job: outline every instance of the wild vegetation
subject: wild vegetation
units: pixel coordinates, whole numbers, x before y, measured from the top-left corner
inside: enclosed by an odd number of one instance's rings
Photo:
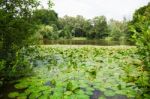
[[[54,10],[50,10],[53,4],[50,0],[48,2],[49,9],[42,8],[38,0],[0,0],[0,98],[5,99],[11,98],[18,99],[37,99],[35,98],[47,99],[106,99],[112,98],[113,99],[150,99],[150,35],[150,3],[147,5],[136,10],[133,16],[133,20],[129,21],[125,19],[123,21],[111,20],[107,21],[106,16],[98,16],[92,19],[86,19],[82,16],[79,15],[75,17],[65,16],[61,19]],[[107,41],[131,41],[135,43],[135,46],[121,46],[105,47],[87,46],[83,47],[73,46],[55,46],[38,45],[41,44],[46,44],[48,40],[62,40],[81,38],[92,40],[99,40],[103,39]]]
[[[147,86],[148,84],[147,79],[148,81],[148,72],[144,70],[142,66],[143,64],[138,54],[136,54],[137,49],[134,47],[91,47],[93,46],[85,47],[80,47],[50,46],[42,46],[36,48],[32,47],[31,49],[21,51],[20,54],[23,54],[32,66],[33,71],[34,75],[30,77],[25,77],[21,79],[15,81],[14,89],[15,88],[19,90],[10,92],[8,96],[11,98],[17,98],[21,99],[29,97],[31,99],[36,99],[34,98],[42,99],[46,99],[50,98],[55,99],[87,99],[91,98],[92,99],[96,99],[101,98],[99,99],[111,98],[115,99],[120,97],[125,98],[140,98],[144,91],[140,86]],[[15,68],[20,71],[22,69],[20,66]],[[37,50],[33,52],[30,52],[32,48]]]
[[[143,7],[142,7],[136,11],[133,17],[133,19],[129,24],[130,30],[133,35],[133,39],[136,43],[136,45],[138,49],[138,53],[143,60],[144,64],[144,70],[147,70],[149,73],[150,76],[150,15],[149,11],[150,13],[150,2],[149,4]],[[143,87],[145,89],[145,93],[150,93],[150,85],[148,84],[147,86]],[[150,77],[149,78],[148,83],[150,83]]]
[[[72,39],[76,37],[80,37],[83,38],[83,37],[87,39],[102,39],[112,41],[121,41],[121,40],[125,41],[129,41],[130,40],[130,36],[128,32],[128,22],[125,18],[123,22],[114,20],[113,19],[108,22],[105,16],[98,16],[92,19],[85,19],[83,16],[79,15],[75,17],[65,16],[62,18],[57,17],[57,14],[53,15],[54,16],[51,15],[47,15],[48,18],[47,18],[42,14],[47,13],[43,11],[48,11],[43,9],[44,10],[39,11],[39,10],[36,12],[41,13],[40,16],[39,16],[35,14],[34,16],[36,16],[35,19],[38,20],[36,17],[41,17],[40,23],[44,25],[50,25],[53,29],[54,27],[54,31],[53,35],[50,34],[48,35],[52,37],[50,38],[44,36],[44,32],[47,33],[47,31],[46,30],[41,33],[40,33],[44,39],[51,40],[55,39],[56,40],[68,39]],[[52,16],[51,21],[49,18]],[[45,20],[41,20],[44,18]],[[51,23],[47,23],[47,21],[49,22]],[[49,14],[51,12],[50,10]],[[53,18],[54,17],[55,15],[55,18]],[[43,29],[44,31],[44,26]],[[56,37],[57,35],[57,39]]]

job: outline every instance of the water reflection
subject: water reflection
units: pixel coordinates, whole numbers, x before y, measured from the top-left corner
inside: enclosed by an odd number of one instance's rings
[[[71,40],[67,39],[69,40],[48,40],[44,41],[44,44],[50,44],[54,45],[55,44],[70,45],[100,45],[105,46],[120,45],[133,45],[133,43],[125,41],[113,41],[99,40]]]

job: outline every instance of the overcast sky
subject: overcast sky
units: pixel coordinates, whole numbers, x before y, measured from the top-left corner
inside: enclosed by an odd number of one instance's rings
[[[142,6],[148,4],[149,1],[150,3],[150,0],[51,0],[54,2],[55,6],[52,8],[58,13],[59,17],[63,17],[65,15],[74,16],[78,15],[82,15],[86,18],[94,18],[92,17],[103,15],[107,17],[107,19],[108,19],[112,18],[118,20],[122,20],[124,16],[125,17],[129,19],[131,19],[133,12],[134,14],[135,9],[137,9]]]

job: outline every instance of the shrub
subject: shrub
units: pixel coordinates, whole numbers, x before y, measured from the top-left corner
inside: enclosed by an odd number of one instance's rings
[[[42,38],[43,42],[44,44],[45,42],[43,41],[48,40],[55,40],[59,38],[59,34],[57,30],[55,29],[54,28],[54,27],[47,25],[40,25],[38,30],[37,31],[36,35],[35,35],[37,39],[38,37],[41,41]]]
[[[144,65],[143,63],[144,67],[144,71],[148,71],[149,74],[147,75],[150,75],[150,12],[149,14],[150,10],[150,3],[146,6],[142,7],[135,12],[133,19],[130,23],[130,29],[131,33],[134,33],[133,37],[132,35],[134,42],[135,40],[136,45],[138,49],[138,52],[141,57],[141,60],[142,58]],[[149,95],[150,91],[150,76],[149,78],[144,78],[143,76],[142,81],[143,83],[144,81],[144,79],[147,79],[147,82],[145,83],[149,83],[145,86],[140,86],[138,87],[142,87],[145,92],[144,91],[143,96],[146,98],[144,99],[149,99],[150,97]]]

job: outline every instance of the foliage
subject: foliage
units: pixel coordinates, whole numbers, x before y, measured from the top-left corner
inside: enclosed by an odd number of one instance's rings
[[[92,28],[88,35],[88,37],[93,39],[94,38],[99,39],[97,38],[102,38],[100,39],[107,37],[108,36],[107,25],[107,21],[105,16],[101,16],[97,17],[96,16],[93,20],[92,18],[91,26],[92,24]]]
[[[109,36],[110,38],[111,36],[112,40],[119,41],[126,41],[127,39],[128,38],[129,38],[127,34],[128,32],[128,28],[127,24],[128,24],[126,20],[124,18],[124,21],[118,21],[111,19],[113,20],[110,20],[109,24],[108,22]]]
[[[102,38],[106,37],[107,33],[106,34],[107,30],[107,25],[106,18],[104,16],[96,17],[95,19],[89,20],[86,19],[82,16],[78,15],[75,17],[64,16],[64,17],[59,19],[60,29],[68,30],[68,34],[69,33],[74,37],[85,37],[93,39],[96,38]],[[95,33],[97,34],[94,34]]]
[[[127,24],[128,24],[127,20],[121,21],[116,21],[112,19],[108,24],[105,16],[98,16],[92,19],[85,19],[83,16],[79,15],[75,16],[77,17],[64,16],[63,18],[59,18],[58,22],[59,24],[59,30],[61,30],[60,37],[68,38],[75,37],[85,37],[89,39],[103,39],[107,37],[108,38],[113,38],[109,40],[121,41],[125,41],[129,39],[130,37],[130,35],[128,33],[128,28]]]
[[[70,31],[71,31],[69,26],[65,26],[62,31],[61,29],[59,32],[59,37],[62,38],[68,39],[72,38],[72,35]]]
[[[29,44],[29,40],[32,36],[34,32],[34,24],[32,24],[32,20],[31,19],[33,11],[38,7],[39,7],[39,1],[37,0],[0,0],[0,63],[3,63],[3,61],[5,62],[2,73],[1,72],[0,79],[9,79],[9,78],[14,68],[12,67],[16,67],[16,64],[18,64],[17,68],[18,67],[19,67],[23,69],[26,69],[21,67],[23,67],[28,65],[27,62],[23,61],[25,60],[24,58],[22,62],[21,60],[18,60],[18,56],[17,56],[20,49],[24,48],[22,47],[27,47]],[[15,72],[21,73],[21,71],[17,71]],[[16,76],[15,74],[14,76]],[[8,75],[9,77],[7,77]]]
[[[141,8],[135,12],[133,19],[131,22],[131,31],[134,32],[133,39],[135,40],[136,44],[139,49],[139,51],[145,61],[145,65],[149,68],[150,68],[150,63],[149,65],[150,59],[150,53],[149,55],[150,49],[150,37],[149,39],[150,35],[150,13],[149,15],[150,9],[150,4],[148,4],[148,5]]]
[[[32,18],[35,23],[36,21],[36,24],[50,25],[54,24],[57,25],[58,23],[57,24],[58,17],[57,13],[53,10],[43,9],[37,9],[39,10],[35,10],[33,13],[33,14]]]
[[[5,61],[3,60],[1,61],[0,62],[0,72],[1,74],[3,70],[5,65]],[[0,81],[0,88],[2,86],[3,82],[3,78],[1,78]]]
[[[34,48],[33,46],[34,52],[29,53],[31,49],[26,50],[24,55],[34,66],[33,70],[35,75],[17,80],[17,82],[14,86],[18,91],[19,95],[15,93],[10,93],[9,96],[14,96],[18,98],[23,97],[36,98],[40,98],[47,97],[56,99],[59,98],[70,99],[73,97],[79,99],[88,99],[91,97],[95,97],[95,92],[101,92],[98,95],[99,98],[108,98],[110,97],[116,99],[120,97],[124,98],[128,97],[129,98],[141,98],[142,91],[144,90],[135,84],[146,86],[147,84],[147,71],[141,69],[143,64],[139,57],[136,53],[137,48],[131,47],[127,48],[127,47],[88,47],[72,47],[53,46],[51,47],[47,46],[43,46]],[[23,89],[25,91],[19,91]]]
[[[58,31],[57,30],[56,31],[54,27],[47,25],[40,25],[39,28],[36,33],[35,38],[36,40],[37,38],[40,42],[40,39],[42,41],[43,39],[43,43],[46,44],[46,40],[54,40],[58,39],[59,35]]]
[[[129,39],[131,35],[128,34],[127,20],[126,22],[126,20],[119,22],[120,21],[110,20],[110,21],[108,24],[105,16],[98,16],[92,19],[87,19],[80,15],[78,15],[75,17],[67,16],[67,15],[62,18],[58,18],[57,14],[55,11],[47,9],[40,9],[35,11],[34,11],[32,19],[33,19],[33,23],[34,22],[39,25],[39,24],[44,25],[48,25],[52,26],[55,25],[56,31],[57,32],[59,33],[58,39],[71,39],[75,37],[85,37],[89,39],[103,39],[107,37],[108,38],[113,38],[109,40],[124,41],[125,41]]]
[[[19,96],[19,93],[17,92],[13,92],[11,93],[10,93],[8,97],[12,98],[16,98],[14,97]]]
[[[82,16],[81,15],[77,15],[75,18],[76,22],[74,26],[74,36],[77,37],[86,37],[89,30],[90,30],[90,26],[91,26],[90,22]]]
[[[133,39],[136,43],[138,50],[138,52],[143,60],[144,64],[144,69],[148,71],[149,73],[146,75],[150,75],[150,12],[149,14],[150,10],[150,2],[149,4],[145,6],[140,8],[134,13],[133,20],[131,21],[129,27],[130,25],[130,29],[131,33],[134,33],[133,38]],[[145,89],[145,93],[144,93],[142,94],[146,94],[146,93],[149,94],[150,90],[149,91],[150,86],[149,84],[150,80],[149,76],[148,78],[143,78],[142,76],[141,81],[144,81],[142,80],[147,79],[146,86],[142,86],[144,85],[140,86],[143,87]]]
[[[0,62],[0,71],[2,71],[4,69],[5,61],[3,60],[1,61]]]
[[[83,16],[79,16],[79,15],[75,17],[64,16],[64,17],[59,19],[59,24],[60,28],[62,31],[61,35],[59,36],[62,37],[64,36],[65,38],[78,37],[85,37],[85,28],[84,28],[86,20],[85,19]]]

